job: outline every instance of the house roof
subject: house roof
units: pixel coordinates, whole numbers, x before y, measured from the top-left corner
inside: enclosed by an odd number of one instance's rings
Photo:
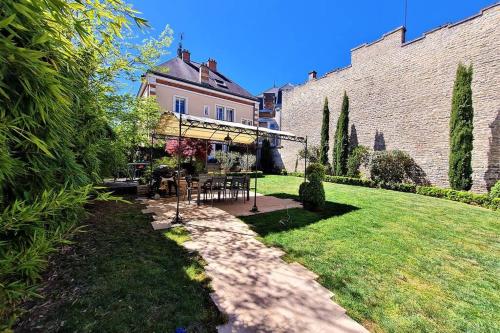
[[[148,71],[157,75],[186,82],[207,88],[249,99],[256,100],[256,97],[224,75],[219,72],[209,71],[209,80],[208,84],[201,84],[199,81],[199,73],[201,64],[193,61],[187,62],[178,57],[175,57],[159,65],[159,67],[168,67],[168,72],[164,73],[160,71],[152,70]]]
[[[294,84],[288,83],[286,84],[281,87],[280,86],[280,90],[290,90],[294,88],[296,86],[292,85]]]
[[[264,93],[273,93],[276,95],[278,94],[280,90],[289,90],[294,88],[294,85],[290,84],[292,83],[288,83],[280,87],[273,87],[266,90],[261,93],[262,94],[257,95],[257,97],[263,97]]]

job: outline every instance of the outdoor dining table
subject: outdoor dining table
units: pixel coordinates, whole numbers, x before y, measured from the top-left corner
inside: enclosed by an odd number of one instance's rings
[[[203,183],[199,181],[199,177],[193,177],[192,180],[197,183],[197,190],[198,188],[197,195],[197,205],[201,205],[201,191],[202,187],[206,182],[211,181],[211,178],[208,179]],[[247,177],[245,186],[246,188],[246,192],[247,200],[250,200],[250,177]],[[226,176],[226,185],[230,185],[232,181],[234,176]],[[220,194],[219,192],[218,201],[220,201]],[[240,177],[242,176],[238,176],[236,177]]]

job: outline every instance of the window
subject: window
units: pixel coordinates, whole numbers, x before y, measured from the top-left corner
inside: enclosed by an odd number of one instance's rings
[[[242,118],[242,124],[251,126],[253,125],[253,121],[251,120]]]
[[[226,121],[233,122],[234,122],[234,109],[230,108],[226,108]]]
[[[216,106],[216,119],[219,120],[224,120],[224,107],[220,106]]]
[[[204,110],[203,112],[204,116],[209,117],[210,115],[209,108],[210,107],[206,105],[204,106]]]
[[[215,79],[216,83],[218,87],[228,89],[228,88],[225,82],[219,79]]]
[[[174,112],[182,114],[186,114],[187,112],[187,102],[185,98],[177,96],[174,96]]]

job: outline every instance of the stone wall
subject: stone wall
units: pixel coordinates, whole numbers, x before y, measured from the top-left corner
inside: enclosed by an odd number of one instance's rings
[[[284,94],[283,101],[282,129],[303,136],[307,135],[311,144],[319,144],[323,103],[325,95],[329,99],[330,113],[330,149],[329,156],[331,161],[334,131],[340,110],[344,89],[350,98],[350,138],[362,145],[377,149],[400,149],[408,152],[423,169],[432,183],[439,186],[448,186],[449,125],[452,91],[458,63],[472,64],[474,70],[472,83],[474,115],[473,190],[481,192],[489,188],[500,175],[500,4],[485,9],[479,14],[457,23],[438,28],[413,41],[404,42],[404,28],[399,28],[386,34],[380,39],[370,44],[364,44],[351,51],[351,65],[328,73],[320,78],[309,81]],[[287,170],[294,171],[299,144],[283,141],[283,148],[279,152]],[[298,171],[303,170],[303,163],[298,163]]]

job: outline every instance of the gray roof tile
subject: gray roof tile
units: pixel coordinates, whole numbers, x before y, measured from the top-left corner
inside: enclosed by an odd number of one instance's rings
[[[199,82],[199,69],[201,64],[193,61],[188,63],[184,61],[179,57],[175,57],[159,65],[159,67],[167,67],[168,71],[165,73],[153,70],[149,71],[161,76],[163,76],[210,88],[219,91],[255,100],[256,98],[252,94],[225,76],[218,72],[209,71],[209,79],[208,86]],[[220,85],[222,81],[222,86]]]

